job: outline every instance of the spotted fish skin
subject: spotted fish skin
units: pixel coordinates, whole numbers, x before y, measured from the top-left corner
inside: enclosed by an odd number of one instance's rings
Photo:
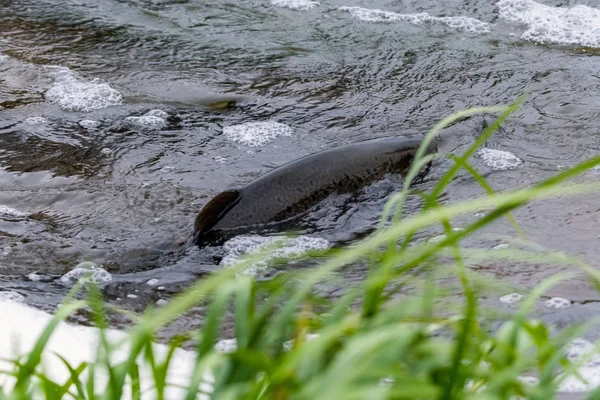
[[[316,153],[290,162],[268,172],[241,188],[228,190],[213,198],[199,213],[195,222],[195,238],[199,241],[205,234],[258,226],[287,220],[302,213],[334,193],[352,193],[373,182],[382,179],[386,173],[399,173],[407,171],[421,142],[421,138],[389,137],[358,142]],[[431,144],[426,153],[436,152],[436,144]]]

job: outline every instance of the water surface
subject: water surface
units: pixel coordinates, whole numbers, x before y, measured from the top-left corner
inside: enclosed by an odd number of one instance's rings
[[[485,146],[510,153],[523,162],[511,170],[477,157],[473,162],[496,190],[526,187],[599,152],[597,120],[600,108],[598,62],[600,12],[595,2],[555,1],[414,1],[322,0],[319,5],[309,1],[166,1],[106,0],[95,2],[72,0],[62,1],[0,1],[0,206],[0,288],[22,294],[27,303],[52,310],[70,286],[57,279],[86,259],[102,265],[114,278],[105,290],[109,300],[136,309],[179,291],[188,283],[219,267],[219,258],[248,247],[248,240],[236,246],[199,250],[187,243],[195,215],[210,198],[225,189],[242,185],[272,168],[313,152],[360,140],[386,136],[423,134],[444,116],[471,106],[506,104],[527,92],[527,101]],[[593,195],[528,205],[514,214],[532,241],[582,257],[595,267],[598,259],[598,206]],[[387,197],[401,186],[401,177],[391,176],[355,195],[330,198],[310,215],[316,229],[306,231],[310,244],[352,242],[374,228]],[[482,268],[508,282],[531,287],[545,277],[567,269],[553,266],[496,264]],[[516,236],[508,221],[499,221],[469,243],[490,247]],[[442,201],[450,203],[483,195],[483,190],[465,175],[450,186]],[[453,147],[458,153],[493,117],[475,118],[451,128],[459,134]],[[580,302],[598,300],[593,290],[566,285],[559,294]],[[244,140],[225,134],[228,127],[267,121],[261,129],[249,130]],[[449,164],[440,159],[420,187],[428,189]],[[275,135],[273,122],[289,126],[292,135]],[[416,210],[419,201],[410,200],[407,212]],[[360,269],[348,277],[358,281],[363,275]],[[586,178],[596,180],[600,173],[591,171]]]

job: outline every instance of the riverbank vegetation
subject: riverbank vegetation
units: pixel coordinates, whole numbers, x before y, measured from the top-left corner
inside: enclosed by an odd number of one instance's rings
[[[90,307],[98,327],[106,327],[105,306],[96,287],[88,286],[89,301],[67,299],[30,353],[14,361],[12,369],[1,372],[15,378],[3,388],[0,398],[91,399],[151,398],[278,399],[464,399],[553,398],[563,381],[577,372],[578,364],[565,356],[565,345],[585,332],[586,324],[574,325],[558,332],[529,316],[535,302],[553,285],[569,276],[552,276],[529,293],[511,315],[485,308],[478,300],[498,287],[498,282],[470,267],[495,260],[552,263],[572,266],[600,289],[600,274],[582,261],[557,252],[541,252],[512,248],[491,251],[463,246],[462,241],[498,219],[508,218],[524,241],[523,233],[510,212],[530,202],[558,196],[582,195],[600,190],[599,183],[571,183],[571,179],[600,164],[600,155],[569,168],[529,188],[496,194],[468,160],[518,106],[521,99],[508,107],[474,108],[448,117],[434,127],[425,140],[430,141],[445,127],[465,117],[483,113],[500,114],[464,154],[451,156],[452,166],[427,193],[419,193],[423,206],[415,216],[404,217],[401,211],[419,169],[432,158],[419,152],[400,192],[387,203],[378,230],[364,239],[344,248],[306,255],[315,259],[317,266],[282,272],[266,282],[240,273],[264,254],[256,254],[197,283],[164,306],[148,309],[131,328],[124,341],[113,341],[101,329],[96,361],[74,365],[64,362],[69,373],[65,381],[52,381],[40,366],[43,349],[60,320],[79,307]],[[198,304],[206,306],[202,329],[172,340],[167,351],[159,351],[153,340],[155,333]],[[459,171],[465,171],[482,186],[482,197],[456,204],[442,205],[437,200]],[[365,278],[334,299],[319,294],[319,284],[335,279],[346,267],[364,265]],[[421,230],[442,225],[445,235],[425,242],[412,240]],[[226,352],[214,345],[226,334],[234,338]],[[477,214],[459,229],[454,229],[453,219]],[[168,371],[187,365],[185,377],[173,378]],[[185,341],[193,350],[174,350]],[[73,289],[74,294],[81,290],[83,283]]]

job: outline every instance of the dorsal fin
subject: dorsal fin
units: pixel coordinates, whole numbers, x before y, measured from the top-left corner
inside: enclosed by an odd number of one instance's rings
[[[240,197],[240,192],[237,190],[228,190],[221,193],[208,202],[199,213],[195,220],[194,229],[196,234],[203,234],[210,230],[225,214],[228,211],[237,203]]]

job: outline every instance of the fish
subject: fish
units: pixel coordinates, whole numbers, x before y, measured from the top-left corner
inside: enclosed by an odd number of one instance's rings
[[[386,173],[401,173],[407,171],[422,141],[419,137],[394,136],[368,140],[349,144],[318,152],[287,163],[264,174],[242,187],[225,190],[213,198],[201,209],[194,222],[194,241],[199,244],[243,233],[255,232],[274,224],[288,222],[301,215],[332,194],[354,193],[371,183],[382,179]],[[435,153],[437,149],[436,142],[432,141],[426,150],[426,154]]]

